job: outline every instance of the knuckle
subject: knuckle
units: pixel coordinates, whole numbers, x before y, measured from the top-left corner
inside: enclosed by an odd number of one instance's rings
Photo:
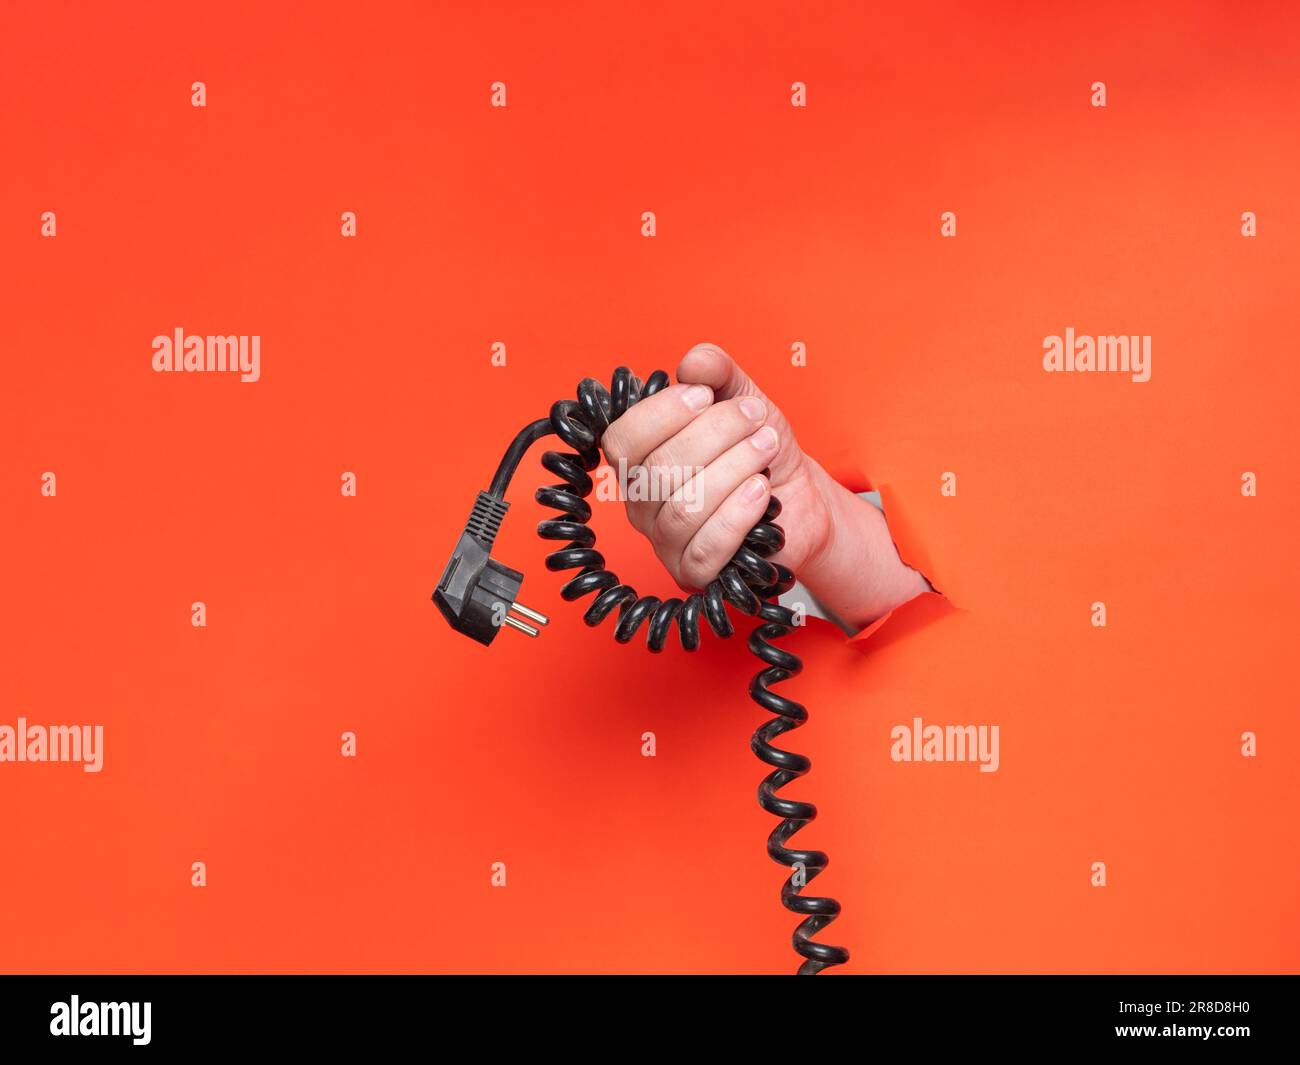
[[[660,506],[655,522],[656,530],[666,538],[671,539],[679,536],[681,532],[691,527],[691,516],[687,501],[679,495],[674,495]]]
[[[618,427],[620,423],[616,422],[607,429],[601,441],[601,446],[607,461],[615,466],[622,460],[626,460],[628,456],[627,448],[623,433]]]
[[[720,508],[715,517],[719,541],[728,542],[741,539],[748,528],[743,523],[743,517],[739,512],[739,508],[731,505],[725,505]]]
[[[693,579],[687,568],[685,561],[680,551],[670,549],[657,541],[654,545],[656,555],[674,581],[683,586],[689,586]]]
[[[642,464],[652,477],[658,477],[677,468],[676,449],[670,442],[665,442],[651,451]]]
[[[625,508],[629,523],[640,533],[654,540],[654,528],[657,517],[651,509],[645,503],[633,501],[625,501]]]
[[[697,536],[687,547],[682,557],[682,572],[694,585],[703,586],[715,576],[714,551],[707,537]]]

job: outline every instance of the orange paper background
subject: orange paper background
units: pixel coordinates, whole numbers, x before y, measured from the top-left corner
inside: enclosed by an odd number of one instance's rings
[[[1300,33],[1289,5],[554,5],[8,4],[0,37],[0,290],[5,307],[0,432],[4,546],[0,723],[104,724],[105,768],[0,764],[0,968],[9,971],[779,972],[794,968],[778,867],[767,858],[749,735],[763,717],[743,693],[754,665],[741,640],[655,657],[585,628],[543,565],[531,489],[550,478],[526,458],[497,556],[527,573],[524,600],[555,618],[539,641],[504,634],[489,651],[450,632],[428,599],[457,533],[512,433],[589,375],[667,367],[700,339],[725,345],[784,408],[809,452],[880,487],[900,545],[950,599],[913,604],[857,645],[819,622],[790,639],[808,668],[788,689],[813,715],[789,745],[813,756],[813,773],[787,790],[822,809],[798,842],[831,853],[823,886],[845,909],[823,938],[851,948],[849,972],[1296,971],[1297,861],[1295,314]],[[151,338],[175,329],[262,336],[262,381],[151,372]],[[1001,770],[891,762],[889,729],[912,721],[1001,726]],[[1152,380],[1042,372],[1042,339],[1065,331],[1152,335]],[[669,583],[613,504],[594,519],[620,573],[648,591]],[[940,212],[957,212],[958,237],[939,237]],[[359,758],[339,757],[343,731],[357,732]],[[808,83],[808,107],[790,107],[791,82]],[[507,82],[509,107],[488,106],[495,80]],[[57,238],[40,237],[41,212],[57,212]],[[1089,886],[1092,862],[1107,862],[1108,887]],[[208,628],[190,626],[192,601],[207,603]],[[358,474],[358,497],[340,496],[342,471]],[[1243,731],[1259,735],[1259,757],[1241,757]],[[640,236],[641,212],[657,212],[658,236]],[[1088,105],[1095,80],[1107,82],[1108,107]],[[58,474],[58,497],[41,498],[42,472]],[[958,496],[939,496],[942,472],[958,474]],[[508,345],[507,368],[488,364],[493,341]],[[190,106],[193,81],[207,83],[207,108]],[[346,210],[358,212],[357,238],[338,232]],[[1259,237],[1240,235],[1245,210],[1258,214]],[[489,886],[495,861],[507,862],[508,887]],[[1258,474],[1258,497],[1241,496],[1242,472]]]

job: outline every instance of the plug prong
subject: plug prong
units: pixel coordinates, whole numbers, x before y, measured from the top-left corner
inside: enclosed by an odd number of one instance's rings
[[[516,619],[508,614],[503,619],[503,623],[508,626],[516,629],[531,637],[538,637],[540,630]]]
[[[516,602],[511,605],[512,611],[542,626],[548,625],[549,621],[548,617]]]

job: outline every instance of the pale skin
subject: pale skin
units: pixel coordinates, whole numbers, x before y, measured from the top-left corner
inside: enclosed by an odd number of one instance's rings
[[[880,510],[836,482],[813,458],[802,451],[786,418],[730,356],[714,344],[693,347],[677,366],[676,384],[638,403],[606,430],[601,444],[610,463],[646,467],[654,478],[695,471],[668,499],[631,501],[626,504],[630,523],[650,540],[659,559],[684,591],[699,591],[713,580],[763,513],[773,492],[784,506],[777,523],[785,530],[786,546],[771,558],[791,568],[811,594],[850,629],[860,630],[930,587],[924,577],[901,560]]]

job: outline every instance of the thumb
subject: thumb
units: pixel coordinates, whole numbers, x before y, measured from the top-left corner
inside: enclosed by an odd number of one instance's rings
[[[716,400],[721,401],[740,396],[754,396],[767,400],[766,396],[729,355],[716,344],[701,343],[691,348],[678,365],[676,376],[680,383],[706,385],[714,391]]]
[[[686,384],[703,384],[713,389],[717,402],[739,397],[752,396],[762,399],[768,410],[766,423],[776,429],[780,437],[781,447],[770,466],[772,483],[779,486],[790,478],[800,469],[802,454],[791,428],[782,412],[762,391],[739,365],[719,346],[707,342],[692,347],[678,364],[677,381]]]

